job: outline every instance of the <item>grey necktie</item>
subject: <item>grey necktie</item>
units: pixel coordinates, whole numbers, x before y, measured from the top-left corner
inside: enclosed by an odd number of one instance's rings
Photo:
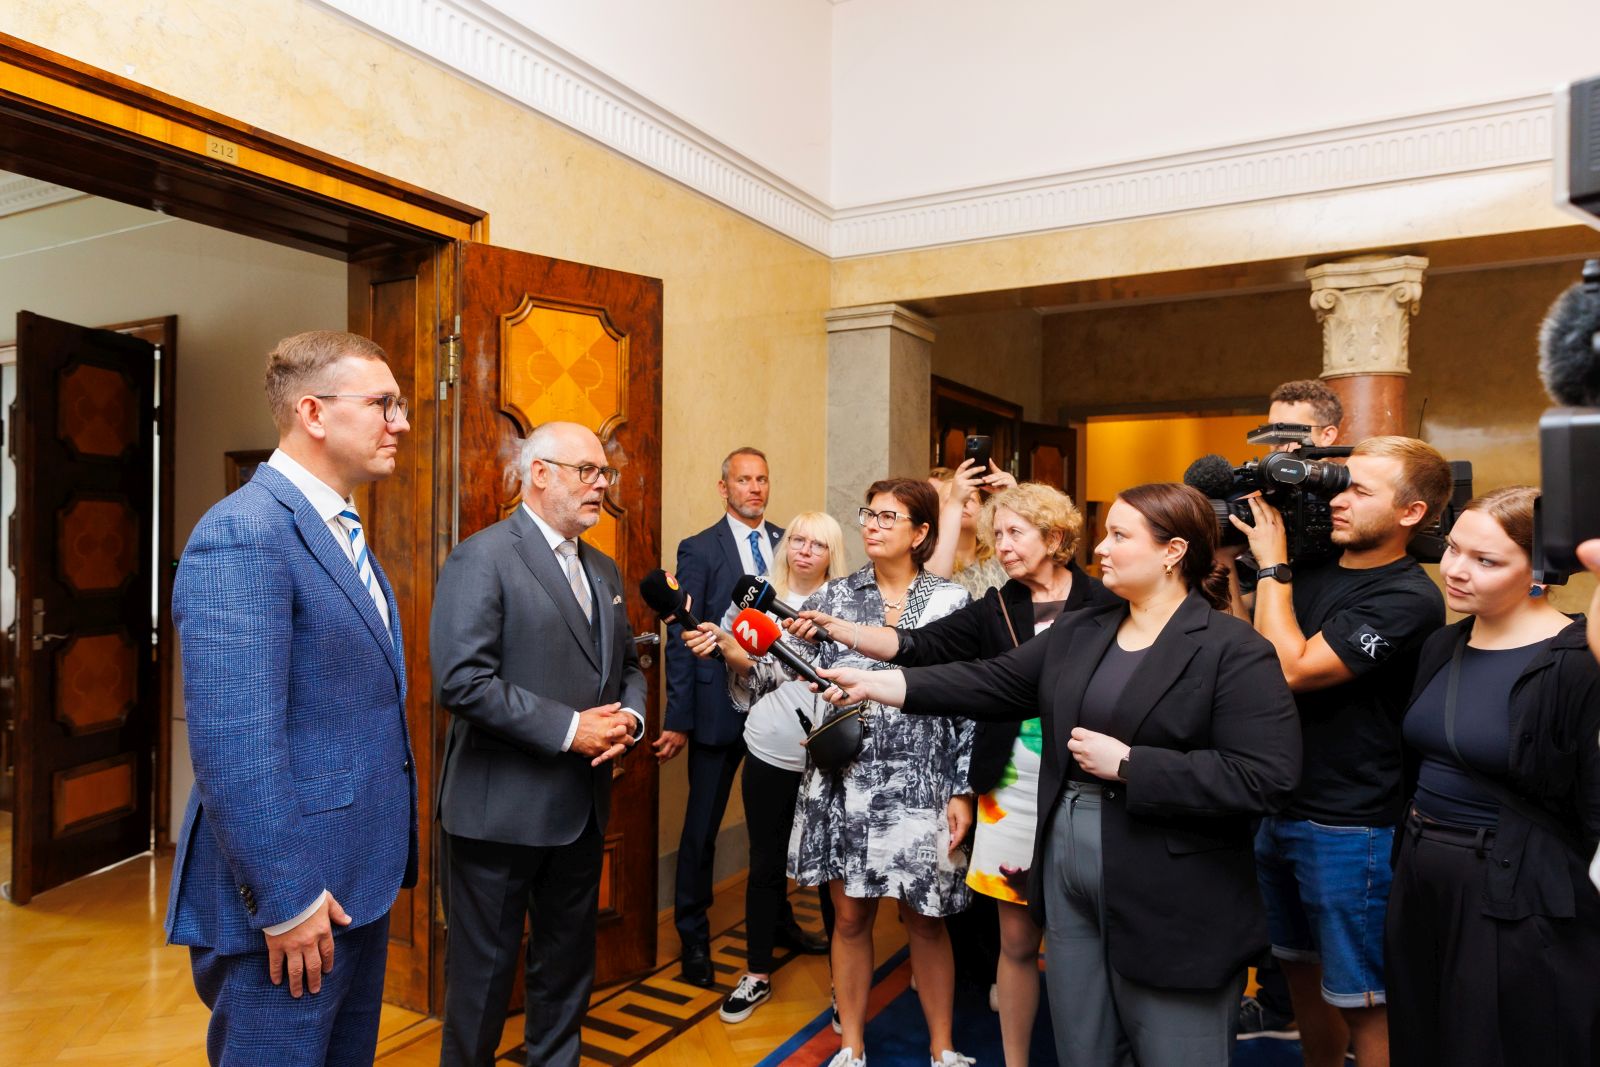
[[[568,581],[574,595],[587,620],[593,623],[593,613],[590,592],[577,556],[577,544],[575,540],[569,539],[561,542],[556,546],[556,552],[561,557]]]

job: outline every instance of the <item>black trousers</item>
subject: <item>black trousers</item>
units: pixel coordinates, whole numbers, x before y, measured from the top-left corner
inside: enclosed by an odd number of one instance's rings
[[[751,973],[771,973],[775,933],[795,919],[788,900],[787,855],[795,813],[796,801],[803,774],[779,768],[750,753],[745,761],[741,787],[749,839],[750,854],[746,896],[747,966]],[[831,938],[833,923],[833,906],[826,885],[818,889],[825,930]]]
[[[580,1061],[580,1025],[594,981],[596,923],[603,837],[591,813],[589,823],[576,840],[564,846],[533,847],[444,835],[448,867],[445,904],[448,931],[441,1067],[490,1067],[501,1036],[525,918],[531,922],[525,974],[525,1035],[527,1064],[577,1067]]]
[[[1484,916],[1484,865],[1494,861],[1465,834],[1438,834],[1408,826],[1403,833],[1386,923],[1387,988],[1391,1062],[1396,1067],[1516,1067],[1537,1062],[1542,1067],[1591,1067],[1600,1060],[1600,986],[1594,975],[1600,963],[1600,928],[1593,903],[1579,903],[1579,919],[1554,919],[1536,915],[1513,921]],[[1578,892],[1594,898],[1592,887],[1579,885]]]
[[[674,920],[683,945],[708,942],[709,938],[707,912],[713,901],[715,846],[736,773],[746,751],[742,738],[730,745],[716,746],[697,744],[691,735],[686,755],[689,788],[679,846],[675,879]]]

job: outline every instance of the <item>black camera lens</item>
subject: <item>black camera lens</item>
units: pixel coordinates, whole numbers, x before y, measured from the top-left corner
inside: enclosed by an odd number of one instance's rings
[[[1350,473],[1344,465],[1299,458],[1292,453],[1274,453],[1267,456],[1260,464],[1260,476],[1265,480],[1280,485],[1314,489],[1328,496],[1337,495],[1350,485]]]

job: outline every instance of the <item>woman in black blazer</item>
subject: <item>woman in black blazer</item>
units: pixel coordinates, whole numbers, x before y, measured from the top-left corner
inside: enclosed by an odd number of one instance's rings
[[[1121,602],[1073,562],[1083,538],[1084,518],[1065,492],[1037,482],[1007,487],[990,498],[979,517],[979,536],[992,547],[1009,580],[963,608],[920,628],[868,627],[809,611],[801,615],[866,655],[907,667],[994,658],[1036,637],[1065,613]],[[998,965],[990,958],[1005,1055],[1008,1067],[1026,1067],[1038,1003],[1038,954],[1042,933],[1028,911],[1027,880],[1036,837],[1038,780],[1042,751],[1040,722],[1034,719],[977,722],[968,784],[980,798],[973,853],[965,881],[972,890],[995,901],[1000,938]],[[996,920],[975,907],[965,915],[987,923],[986,940],[992,939]],[[795,632],[809,638],[816,632],[811,627],[795,626]]]
[[[1038,808],[1043,813],[1028,884],[1030,907],[1046,931],[1048,986],[1059,1060],[1066,1067],[1102,1067],[1120,1062],[1129,1048],[1140,1067],[1226,1066],[1245,966],[1268,942],[1254,866],[1251,819],[1280,808],[1299,779],[1301,743],[1295,707],[1271,645],[1226,611],[1226,571],[1213,560],[1218,520],[1206,499],[1190,487],[1157,483],[1126,490],[1107,512],[1107,537],[1096,547],[1105,586],[1128,603],[1066,615],[1043,636],[995,659],[899,671],[824,671],[843,691],[829,690],[839,704],[868,698],[912,712],[997,720],[1042,717],[1045,733]]]
[[[1600,899],[1586,869],[1600,835],[1600,671],[1585,644],[1584,619],[1571,619],[1546,601],[1531,565],[1536,488],[1520,486],[1497,490],[1468,504],[1451,531],[1440,567],[1449,606],[1468,617],[1435,633],[1422,647],[1413,698],[1403,723],[1410,804],[1403,834],[1396,839],[1397,864],[1385,930],[1391,1057],[1396,1067],[1491,1067],[1536,1061],[1544,1067],[1588,1067],[1600,1061],[1600,989],[1594,974],[1600,959]]]

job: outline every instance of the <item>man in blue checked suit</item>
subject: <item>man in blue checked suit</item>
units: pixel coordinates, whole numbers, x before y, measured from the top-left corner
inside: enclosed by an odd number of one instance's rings
[[[212,1012],[206,1047],[213,1065],[371,1064],[375,1051],[388,939],[388,914],[400,888],[416,882],[417,787],[405,717],[406,680],[397,604],[377,560],[370,554],[352,490],[393,473],[399,437],[409,430],[405,405],[381,347],[357,335],[318,330],[285,339],[268,355],[265,392],[280,433],[279,447],[247,484],[209,510],[188,540],[175,581],[173,611],[182,646],[185,708],[195,779],[176,849],[166,929],[169,942],[189,946],[196,989]]]

